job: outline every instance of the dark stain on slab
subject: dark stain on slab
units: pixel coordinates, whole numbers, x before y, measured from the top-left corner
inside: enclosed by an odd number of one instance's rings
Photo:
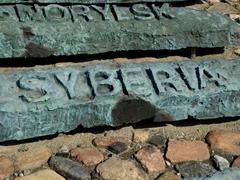
[[[30,43],[24,48],[26,49],[23,55],[23,57],[27,58],[31,57],[35,57],[42,58],[51,56],[53,53],[53,51],[52,50],[41,45],[36,44],[32,43]]]

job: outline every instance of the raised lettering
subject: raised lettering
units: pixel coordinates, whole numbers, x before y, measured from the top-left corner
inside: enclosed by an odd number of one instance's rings
[[[148,97],[151,96],[154,91],[153,87],[150,80],[147,75],[147,74],[144,69],[138,68],[133,68],[129,69],[123,69],[121,70],[123,79],[123,81],[125,84],[125,86],[129,94],[135,94],[140,95],[144,97]]]
[[[193,64],[192,66],[188,66],[184,65],[186,66],[179,66],[176,70],[183,81],[190,91],[191,90],[197,90],[198,88],[198,79],[197,75],[196,66],[195,68]]]
[[[91,82],[94,89],[95,95],[98,96],[111,95],[115,95],[121,93],[122,93],[122,89],[119,79],[118,81],[117,72],[115,71],[107,70],[103,70],[101,71],[93,71],[89,72]]]
[[[222,75],[218,73],[213,73],[215,72],[211,71],[207,68],[199,68],[199,81],[200,79],[199,85],[199,89],[210,88],[214,88],[224,86],[226,85],[226,78]]]
[[[10,20],[9,19],[9,18],[14,20],[18,21],[18,19],[16,15],[16,12],[13,6],[2,6],[0,9],[0,21]]]
[[[159,7],[154,4],[151,4],[151,7],[156,18],[159,19],[160,19],[159,8]]]
[[[55,74],[56,79],[62,84],[68,95],[70,99],[72,99],[76,97],[75,89],[73,88],[75,88],[75,84],[76,84],[79,73],[78,71],[70,72],[66,71],[68,72],[63,72]]]
[[[39,5],[36,4],[31,6],[27,5],[29,6],[25,5],[17,4],[16,7],[16,11],[19,17],[19,21],[23,22],[30,21],[43,21],[44,19],[43,13],[39,6]]]
[[[99,6],[95,5],[91,5],[91,7],[97,11],[102,17],[103,20],[110,20],[111,18],[109,16],[110,8],[109,4],[105,4],[107,5],[104,5],[104,7]]]
[[[117,22],[118,21],[128,20],[131,18],[128,16],[126,16],[126,12],[124,12],[124,8],[121,8],[116,5],[112,5],[114,12],[114,13],[116,17]]]
[[[44,8],[45,15],[47,19],[47,20],[51,21],[55,21],[71,19],[70,12],[69,10],[68,12],[68,9],[64,7],[59,5],[58,5],[53,4],[49,5],[45,7]]]
[[[20,78],[17,83],[20,89],[23,89],[28,90],[28,93],[21,96],[24,101],[31,102],[41,102],[46,101],[50,99],[52,93],[54,93],[52,87],[51,88],[51,83],[48,78],[47,76],[28,76]]]
[[[149,20],[154,18],[155,17],[153,13],[152,13],[150,8],[145,4],[134,4],[131,9],[134,15],[134,18],[138,20]]]
[[[77,21],[75,20],[79,21],[79,17],[83,17],[86,21],[92,21],[93,19],[93,17],[89,14],[90,8],[88,6],[84,5],[74,5],[76,6],[72,6],[71,8],[73,16],[74,21]]]
[[[184,82],[181,78],[179,74],[178,74],[176,70],[169,66],[163,69],[153,68],[151,68],[155,82],[156,82],[159,93],[164,92],[171,92],[180,93],[184,90],[186,90],[188,89]]]

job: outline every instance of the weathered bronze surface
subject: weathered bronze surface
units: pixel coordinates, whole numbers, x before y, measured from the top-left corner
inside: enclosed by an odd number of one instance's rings
[[[125,3],[123,4],[130,3],[134,3],[151,2],[170,2],[185,1],[189,1],[187,0],[1,0],[0,4],[19,3],[31,4],[38,3],[44,3],[48,4],[55,3],[62,3],[79,4],[95,4],[112,3]]]
[[[0,7],[0,58],[27,57],[40,57],[70,55],[87,54],[93,54],[118,51],[137,50],[159,50],[166,49],[171,50],[180,49],[188,47],[204,47],[208,48],[217,47],[222,47],[230,44],[240,44],[240,25],[221,14],[184,8],[178,8],[170,7],[166,4],[162,6],[153,4],[137,4],[125,5],[115,4],[93,5],[71,5],[67,6],[63,5],[52,4],[38,5],[40,4],[30,5],[17,4],[19,5],[5,5]]]
[[[90,127],[106,125],[117,126],[127,123],[133,123],[146,119],[153,118],[155,122],[162,121],[174,121],[187,119],[189,117],[193,117],[197,119],[210,119],[215,118],[240,116],[240,85],[239,81],[240,77],[240,59],[231,60],[227,60],[213,59],[215,60],[164,62],[125,62],[105,61],[99,64],[77,65],[71,67],[31,68],[26,70],[2,71],[0,75],[0,141],[12,140],[17,139],[17,140],[52,134],[59,132],[66,132],[74,129],[81,125],[85,127]]]

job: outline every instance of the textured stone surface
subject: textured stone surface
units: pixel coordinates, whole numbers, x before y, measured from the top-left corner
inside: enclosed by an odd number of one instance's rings
[[[57,132],[67,132],[76,128],[80,125],[84,127],[91,127],[103,125],[117,126],[128,123],[133,123],[152,118],[154,122],[184,120],[190,116],[199,119],[208,119],[224,117],[231,117],[240,116],[239,106],[240,104],[240,85],[239,81],[240,75],[240,59],[230,60],[219,60],[210,60],[166,62],[124,62],[106,61],[102,64],[91,64],[82,66],[78,64],[68,67],[44,68],[39,67],[0,73],[0,82],[5,85],[0,87],[0,141],[29,138],[39,136],[53,134]]]
[[[225,171],[215,172],[213,173],[208,175],[208,176],[196,178],[188,178],[184,180],[239,180],[240,178],[240,170],[238,169],[233,168],[229,168],[227,169],[223,170]]]
[[[219,170],[223,170],[227,168],[229,168],[230,164],[227,159],[224,158],[218,155],[214,155],[213,158],[214,161],[216,166]]]
[[[31,152],[26,151],[26,152],[21,153],[17,156],[14,164],[17,171],[20,171],[33,170],[42,166],[47,163],[49,159],[51,156],[51,151],[47,148],[43,148],[41,149],[37,149]]]
[[[227,3],[218,2],[220,3],[216,3],[207,9],[209,10],[207,11],[214,12],[220,12],[220,13],[229,15],[230,14],[237,14],[240,12],[232,6]]]
[[[92,5],[88,6],[80,5],[73,5],[69,6],[65,5],[50,4],[38,5],[11,5],[1,6],[0,13],[1,20],[0,25],[0,58],[25,57],[40,57],[70,55],[103,53],[116,51],[139,50],[159,50],[164,49],[173,50],[191,47],[220,47],[231,44],[240,44],[240,26],[229,18],[218,13],[210,13],[206,11],[201,11],[188,8],[176,8],[165,5],[156,5],[136,4],[126,6],[122,5]]]
[[[13,173],[14,172],[13,161],[9,158],[5,156],[0,156],[0,179],[2,180],[10,177]]]
[[[231,166],[232,167],[236,167],[240,168],[240,156],[236,158],[233,162]]]
[[[138,151],[135,155],[136,158],[148,172],[149,173],[154,173],[161,172],[165,170],[165,162],[163,157],[162,154],[159,149],[155,148],[156,147],[148,146],[150,147],[145,147]]]
[[[15,180],[65,180],[65,178],[61,176],[54,171],[49,169],[43,169],[45,170],[41,170],[29,175],[23,177],[15,178]]]
[[[215,171],[213,167],[208,164],[196,161],[191,161],[189,162],[181,163],[176,165],[177,172],[178,171],[181,175],[181,176],[185,178],[202,177],[206,176],[210,174]]]
[[[165,146],[166,144],[166,140],[168,140],[164,137],[162,136],[164,135],[157,134],[155,135],[153,135],[153,136],[149,138],[148,143],[158,146]]]
[[[120,142],[115,142],[111,144],[110,145],[108,149],[110,151],[116,154],[118,154],[123,152],[127,150],[128,149],[128,145],[126,143]]]
[[[130,140],[134,139],[133,138],[133,127],[131,126],[127,127],[123,127],[119,129],[111,130],[107,131],[105,134],[105,136],[110,137],[114,136],[115,137],[124,137]]]
[[[76,148],[70,151],[71,155],[71,156],[76,157],[77,160],[84,163],[87,166],[91,166],[99,164],[104,158],[103,154],[96,149],[94,148]]]
[[[61,175],[68,179],[77,179],[90,180],[91,178],[90,174],[86,168],[84,167],[79,163],[74,161],[67,158],[56,156],[51,158],[49,164],[51,168]]]
[[[209,144],[212,150],[221,152],[222,153],[226,153],[232,155],[240,155],[240,145],[239,147],[240,139],[240,132],[235,132],[220,130],[216,130],[208,133],[207,137],[207,141]]]
[[[104,148],[106,148],[110,146],[114,143],[119,142],[121,142],[125,144],[130,145],[131,143],[131,142],[128,138],[122,137],[110,136],[108,137],[98,137],[93,140],[93,144],[97,147]]]
[[[141,180],[148,180],[148,178],[146,174],[137,167],[133,161],[129,160],[123,160],[116,157],[113,157],[98,165],[97,169],[96,169],[97,171],[103,179],[115,179],[134,180],[132,179]]]
[[[171,140],[171,138],[168,142],[166,157],[168,159],[173,163],[175,163],[187,161],[200,161],[207,160],[211,157],[210,156],[207,144],[202,141],[198,141],[176,140]]]
[[[180,176],[179,176],[173,172],[172,171],[168,171],[164,173],[159,176],[156,180],[179,180],[180,178]]]
[[[133,139],[134,141],[139,143],[140,142],[144,142],[148,141],[148,140],[150,137],[150,132],[148,130],[144,129],[135,129],[134,131],[134,135]]]
[[[36,3],[48,3],[46,4],[53,3],[62,3],[79,4],[93,4],[114,3],[131,3],[148,2],[167,2],[184,1],[188,1],[186,0],[1,0],[0,4],[19,3],[31,4]]]

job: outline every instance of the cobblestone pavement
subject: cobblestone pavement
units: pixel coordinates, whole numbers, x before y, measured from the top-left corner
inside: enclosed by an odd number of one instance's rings
[[[107,129],[99,128],[80,133],[60,134],[55,137],[50,137],[36,140],[36,139],[23,142],[9,142],[0,146],[0,179],[21,179],[25,180],[56,179],[147,179],[160,179],[173,180],[183,178],[203,177],[216,172],[223,172],[231,167],[240,168],[240,120],[225,122],[216,122],[212,123],[206,122],[200,125],[196,122],[179,122],[172,124],[158,124],[154,127],[147,127],[148,123],[144,122],[133,126],[126,126],[115,129]]]
[[[112,179],[116,180],[121,179],[128,180],[141,179],[176,180],[183,178],[203,177],[218,172],[217,177],[221,176],[221,172],[229,171],[233,179],[240,176],[234,176],[231,170],[235,168],[240,168],[240,120],[229,121],[227,118],[220,122],[215,122],[207,121],[202,124],[189,121],[170,124],[154,124],[154,127],[149,127],[149,124],[145,122],[135,125],[112,129],[108,128],[96,128],[87,130],[83,129],[67,134],[59,134],[55,136],[18,142],[9,142],[1,144],[0,149],[0,179],[37,180],[92,179]],[[230,1],[211,0],[204,2],[188,6],[192,8],[203,9],[224,13],[229,16],[235,21],[240,22],[240,1],[236,0]],[[240,55],[239,49],[236,49],[235,53]]]

